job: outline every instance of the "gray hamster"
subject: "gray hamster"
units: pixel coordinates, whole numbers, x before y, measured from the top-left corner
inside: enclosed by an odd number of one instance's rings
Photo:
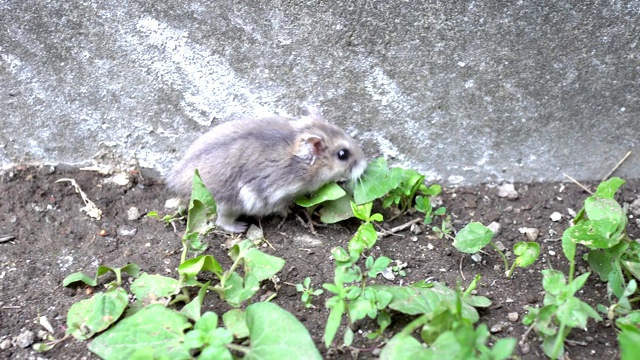
[[[325,184],[333,181],[356,180],[361,176],[367,165],[364,153],[354,140],[338,127],[329,123],[314,109],[309,109],[310,115],[295,120],[279,117],[228,121],[216,126],[192,143],[181,160],[176,163],[166,178],[168,187],[179,195],[187,197],[190,193],[194,170],[198,169],[204,184],[216,200],[218,213],[216,223],[219,227],[232,232],[245,232],[247,224],[236,220],[240,215],[261,216],[275,213],[286,215],[289,207],[298,196],[315,191]]]

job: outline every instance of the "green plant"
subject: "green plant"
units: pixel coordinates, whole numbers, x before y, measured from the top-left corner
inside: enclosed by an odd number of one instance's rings
[[[573,328],[586,329],[588,317],[601,321],[600,315],[590,306],[574,296],[584,285],[590,273],[585,273],[574,279],[567,282],[564,274],[556,270],[547,269],[542,271],[543,277],[543,287],[545,291],[545,295],[542,308],[527,307],[528,313],[523,319],[523,323],[532,327],[543,339],[543,352],[551,358],[558,359],[564,352],[564,341]]]
[[[422,299],[409,297],[409,302],[399,302],[402,306],[396,303],[396,299],[403,299],[402,295],[390,290],[394,299],[389,307],[415,313],[417,309],[421,315],[411,322],[400,332],[392,337],[381,351],[380,359],[454,359],[458,360],[475,359],[506,359],[512,355],[517,341],[513,338],[495,339],[493,347],[489,347],[487,343],[491,337],[486,324],[481,324],[474,329],[473,323],[477,322],[477,313],[471,305],[482,307],[491,305],[487,298],[470,295],[480,279],[478,275],[464,293],[440,287],[437,291],[447,295],[436,302],[423,304],[432,306],[416,309],[416,305],[420,305],[421,301],[431,297],[424,287],[406,287],[400,291],[413,291],[420,288],[426,296]],[[423,345],[411,335],[416,329],[420,329],[420,338],[427,346]]]
[[[305,305],[306,309],[307,308],[313,307],[312,302],[314,296],[318,296],[323,293],[323,289],[316,289],[314,290],[311,286],[311,277],[306,277],[303,282],[295,285],[297,291],[302,293],[301,296],[301,300]]]
[[[624,184],[624,180],[615,177],[599,184],[595,193],[586,199],[583,207],[577,214],[573,221],[573,225],[563,232],[562,243],[565,256],[570,262],[570,269],[569,278],[571,279],[574,272],[576,247],[579,243],[589,249],[586,260],[602,281],[607,281],[609,293],[614,295],[620,300],[624,297],[630,280],[634,279],[640,279],[640,244],[629,237],[626,230],[627,220],[626,209],[616,202],[614,197],[619,188]]]
[[[194,177],[194,188],[189,207],[178,279],[142,272],[136,264],[130,264],[120,268],[99,266],[95,278],[76,272],[63,280],[65,286],[80,282],[96,287],[100,276],[113,272],[117,279],[107,284],[105,292],[97,292],[90,298],[74,304],[69,310],[67,317],[68,330],[65,338],[72,336],[83,341],[99,334],[88,346],[91,351],[104,359],[156,358],[191,359],[194,354],[203,359],[234,359],[233,352],[244,354],[245,359],[275,359],[287,357],[293,350],[304,358],[321,359],[307,330],[290,314],[271,303],[258,303],[247,306],[245,311],[234,309],[222,314],[225,327],[218,327],[219,315],[213,312],[200,313],[208,289],[234,307],[238,307],[252,298],[260,288],[260,282],[273,276],[284,267],[284,260],[259,251],[250,240],[245,240],[233,246],[228,253],[234,263],[225,271],[212,255],[202,255],[184,260],[188,251],[201,251],[205,246],[200,237],[212,228],[207,220],[215,211],[215,203],[206,190],[196,171]],[[211,273],[218,280],[213,284],[197,280],[205,272]],[[122,287],[122,272],[135,278],[127,290]],[[38,345],[38,350],[48,350],[62,339]],[[192,287],[199,289],[195,298],[190,297]],[[179,302],[185,305],[179,310],[175,307]],[[136,300],[129,306],[130,297]]]
[[[534,263],[539,256],[540,250],[539,244],[535,242],[519,242],[514,245],[514,253],[516,257],[510,268],[507,258],[492,240],[494,235],[492,230],[478,222],[471,222],[458,232],[452,245],[460,251],[473,254],[479,251],[489,243],[502,259],[504,264],[506,275],[509,279],[512,275],[515,267],[527,267]]]

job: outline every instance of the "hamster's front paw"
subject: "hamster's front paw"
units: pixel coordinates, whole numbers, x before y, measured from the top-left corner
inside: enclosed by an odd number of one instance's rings
[[[216,221],[216,225],[225,230],[236,233],[245,233],[248,227],[248,224],[244,222],[236,221],[236,217],[229,216],[225,216],[219,213]]]

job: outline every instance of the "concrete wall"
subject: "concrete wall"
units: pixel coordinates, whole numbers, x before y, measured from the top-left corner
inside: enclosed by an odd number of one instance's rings
[[[94,162],[132,163],[164,171],[194,137],[219,121],[244,115],[300,115],[305,104],[316,104],[329,119],[356,134],[371,157],[382,154],[395,158],[391,161],[415,167],[444,183],[473,183],[502,180],[512,181],[560,180],[564,171],[579,179],[600,179],[628,150],[635,151],[616,174],[640,178],[640,1],[521,1],[517,2],[477,1],[172,1],[0,0],[0,165],[4,168],[23,162],[82,164]]]

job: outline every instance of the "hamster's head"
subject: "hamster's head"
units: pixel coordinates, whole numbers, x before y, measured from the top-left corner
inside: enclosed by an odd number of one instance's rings
[[[309,191],[314,191],[326,183],[337,181],[358,180],[367,166],[365,154],[355,140],[338,127],[313,114],[309,118],[298,119],[298,124],[300,131],[295,155],[307,161],[311,182]]]

